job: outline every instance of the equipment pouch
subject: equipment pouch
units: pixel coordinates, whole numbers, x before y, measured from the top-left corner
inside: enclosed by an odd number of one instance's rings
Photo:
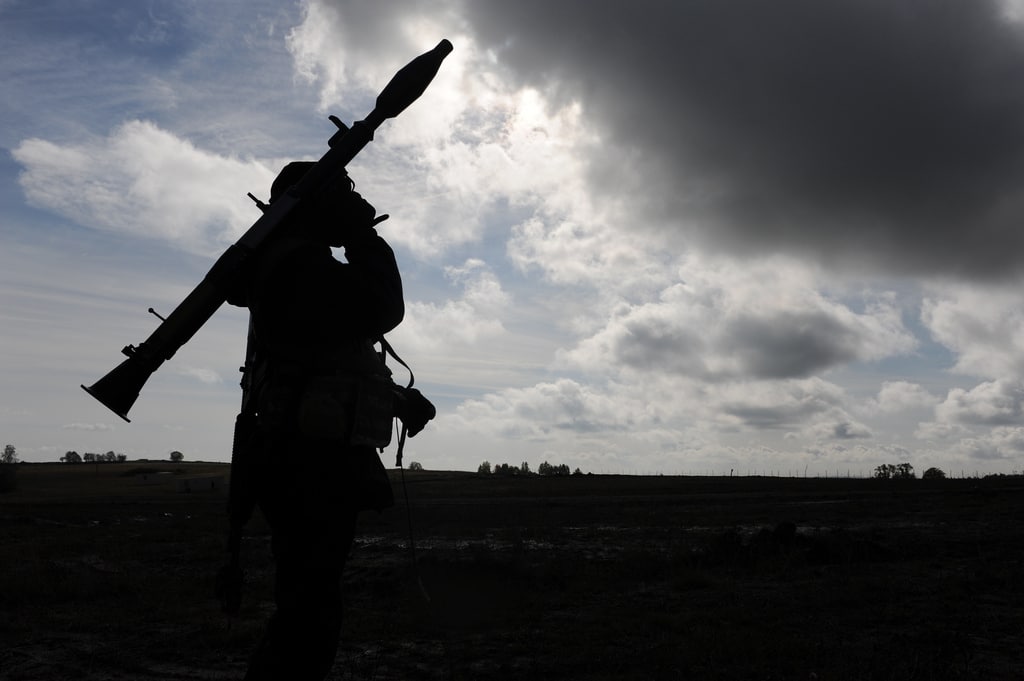
[[[299,404],[298,417],[299,432],[308,437],[340,441],[350,445],[363,445],[381,448],[390,445],[394,412],[394,402],[391,379],[385,376],[345,374],[334,376],[322,376],[309,379]]]

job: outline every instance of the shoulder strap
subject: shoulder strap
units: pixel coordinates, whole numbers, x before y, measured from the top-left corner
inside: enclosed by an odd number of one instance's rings
[[[386,364],[386,358],[388,354],[393,358],[409,372],[410,379],[406,389],[411,389],[414,384],[415,380],[414,374],[408,364],[398,356],[388,341],[381,335],[377,340],[381,345],[380,357],[382,362]],[[401,469],[405,443],[408,434],[408,430],[404,422],[399,419],[401,426],[399,433],[396,455],[396,461],[395,466]]]
[[[381,360],[386,362],[386,356],[389,355],[409,372],[410,379],[406,388],[412,388],[414,384],[415,380],[414,374],[408,364],[398,356],[391,345],[382,335],[377,339],[381,344]]]

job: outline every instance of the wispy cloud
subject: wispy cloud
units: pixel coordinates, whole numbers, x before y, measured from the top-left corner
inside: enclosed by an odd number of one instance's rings
[[[222,383],[222,378],[216,371],[207,368],[189,367],[178,368],[177,374],[195,379],[204,384],[212,385]]]
[[[115,430],[113,425],[102,423],[70,423],[62,426],[63,429],[93,432],[105,432]]]

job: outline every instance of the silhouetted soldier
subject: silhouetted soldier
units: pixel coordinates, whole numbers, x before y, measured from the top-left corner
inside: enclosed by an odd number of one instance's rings
[[[322,679],[330,670],[336,653],[342,618],[340,576],[352,543],[358,511],[389,507],[394,503],[387,475],[374,447],[388,444],[394,414],[378,405],[389,404],[387,371],[373,349],[373,340],[397,326],[405,314],[401,280],[392,250],[373,228],[381,219],[346,176],[348,188],[301,205],[284,235],[253,262],[245,284],[228,301],[248,307],[251,313],[251,341],[255,346],[250,389],[255,406],[255,426],[244,450],[255,500],[272,529],[272,550],[276,568],[274,590],[276,609],[250,664],[246,679]],[[308,171],[313,162],[288,163],[271,186],[271,204]],[[331,247],[345,247],[346,264],[333,258]]]

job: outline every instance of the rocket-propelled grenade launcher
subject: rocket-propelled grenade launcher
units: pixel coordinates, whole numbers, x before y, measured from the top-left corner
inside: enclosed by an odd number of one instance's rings
[[[423,93],[436,74],[442,61],[454,48],[448,40],[442,40],[435,48],[421,55],[399,70],[376,99],[375,108],[361,121],[354,123],[350,129],[341,124],[329,141],[329,150],[291,189],[269,205],[261,205],[262,215],[217,261],[204,278],[180,304],[168,315],[148,338],[137,346],[128,345],[122,351],[128,358],[91,386],[81,386],[91,395],[127,422],[128,412],[136,401],[144,384],[153,373],[196,333],[226,300],[230,286],[246,260],[266,243],[286,222],[288,217],[301,202],[336,187],[348,164],[373,138],[373,133],[385,120],[397,116]]]

